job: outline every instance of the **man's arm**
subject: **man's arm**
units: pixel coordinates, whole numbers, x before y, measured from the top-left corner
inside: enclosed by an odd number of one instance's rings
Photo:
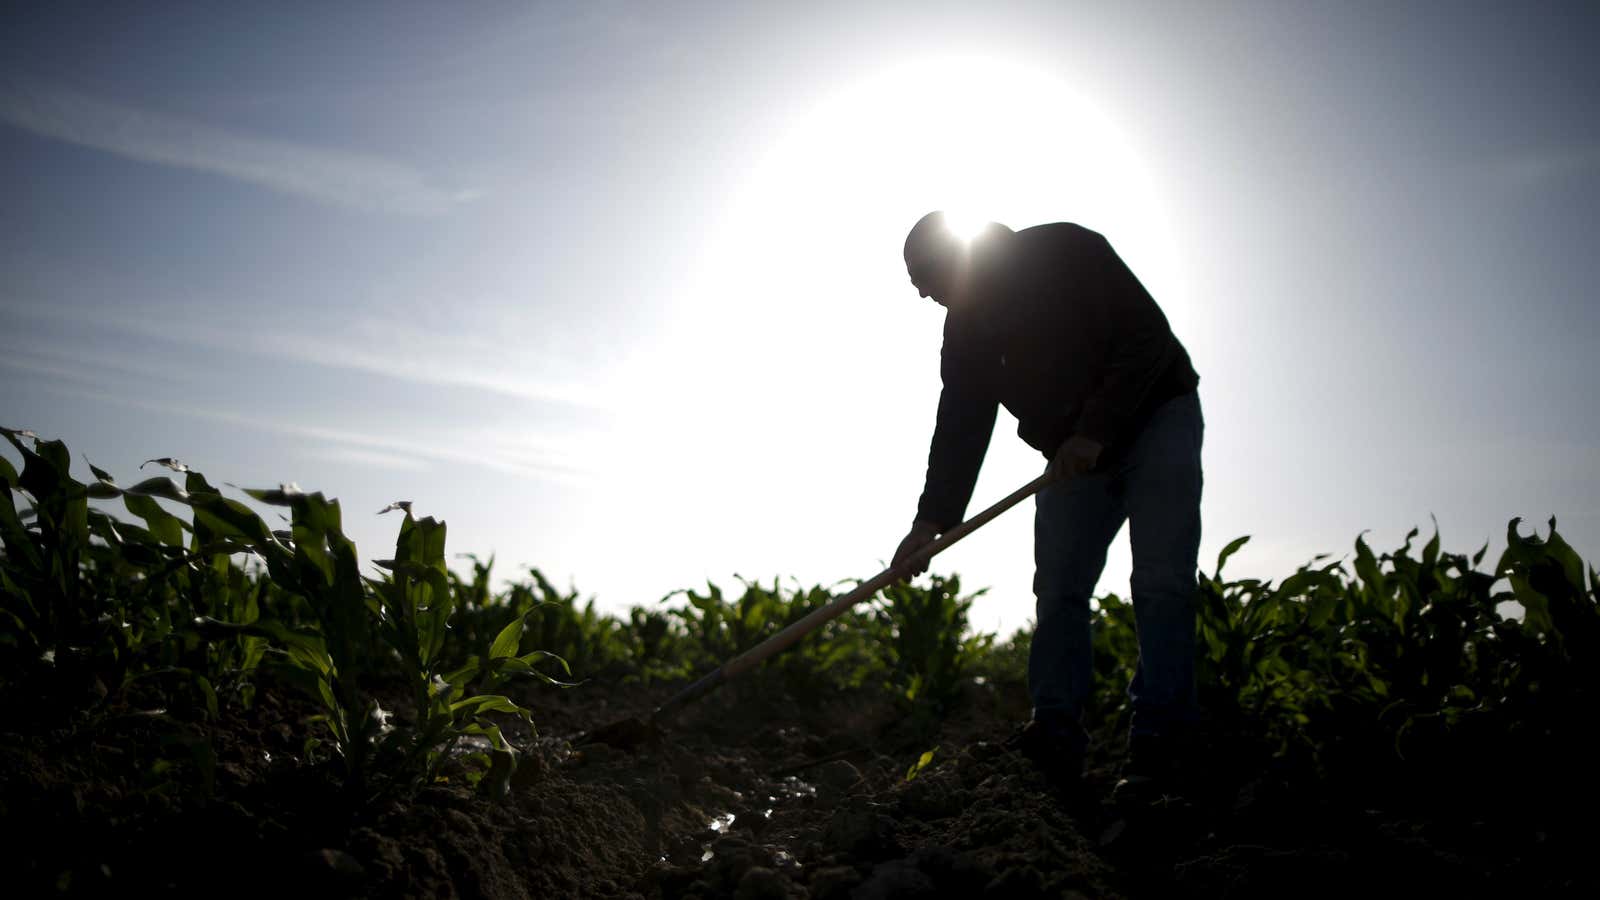
[[[977,355],[962,334],[952,328],[947,317],[941,360],[942,387],[934,433],[930,447],[925,485],[912,528],[896,549],[891,565],[899,568],[938,536],[961,522],[991,437],[999,403],[984,382]],[[911,577],[926,571],[929,562],[925,558],[903,573]]]
[[[933,437],[931,441],[924,490],[918,502],[916,523],[935,527],[941,533],[959,523],[969,502],[990,440],[997,415],[998,402],[984,381],[977,349],[966,336],[954,329],[947,317],[941,360],[942,388]]]

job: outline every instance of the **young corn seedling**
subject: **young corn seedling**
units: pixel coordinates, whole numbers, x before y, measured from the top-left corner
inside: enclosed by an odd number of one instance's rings
[[[985,591],[961,597],[959,577],[933,575],[929,587],[921,588],[905,582],[885,588],[877,611],[880,624],[887,629],[890,638],[885,647],[893,677],[908,702],[930,701],[939,711],[954,698],[962,681],[979,657],[988,652],[993,642],[993,635],[967,636],[967,613],[975,599]]]
[[[516,766],[516,753],[490,714],[503,713],[520,717],[532,726],[531,713],[502,694],[489,693],[510,679],[527,676],[559,684],[534,666],[540,660],[552,659],[566,671],[566,661],[543,650],[518,654],[527,614],[520,614],[502,629],[484,653],[447,672],[443,667],[454,600],[444,560],[446,525],[431,518],[415,519],[407,502],[389,507],[405,512],[393,559],[378,563],[389,572],[384,579],[368,581],[380,611],[380,632],[386,644],[398,652],[414,694],[416,720],[414,729],[391,731],[382,738],[377,753],[403,779],[432,781],[460,742],[473,737],[485,741],[488,772],[477,775],[481,789],[498,796],[506,794]],[[479,694],[467,690],[475,683]]]

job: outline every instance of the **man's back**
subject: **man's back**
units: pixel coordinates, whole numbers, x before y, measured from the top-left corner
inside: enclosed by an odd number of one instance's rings
[[[994,246],[974,251],[975,298],[972,303],[948,313],[946,347],[955,342],[956,378],[972,378],[1019,419],[1019,436],[1048,456],[1071,432],[1083,433],[1112,448],[1127,440],[1140,423],[1140,414],[1197,385],[1199,378],[1157,303],[1102,235],[1073,223],[1054,223],[995,235]]]

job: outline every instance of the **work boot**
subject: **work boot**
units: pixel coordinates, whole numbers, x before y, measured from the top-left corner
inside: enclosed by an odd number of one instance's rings
[[[1063,789],[1075,789],[1082,780],[1084,756],[1080,741],[1075,741],[1070,734],[1053,728],[1037,720],[1032,720],[1020,728],[1004,742],[1005,750],[1022,755],[1032,763],[1052,786]]]
[[[1122,769],[1121,777],[1113,789],[1111,798],[1116,804],[1165,805],[1187,802],[1184,796],[1186,792],[1183,761],[1176,739],[1157,735],[1132,735],[1129,744],[1129,755]]]

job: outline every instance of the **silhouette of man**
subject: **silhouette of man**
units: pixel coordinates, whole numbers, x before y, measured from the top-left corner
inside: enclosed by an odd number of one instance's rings
[[[1202,419],[1195,368],[1154,300],[1101,234],[1067,222],[1014,230],[992,222],[969,242],[957,237],[940,211],[919,219],[906,238],[904,254],[910,280],[920,293],[946,308],[941,364],[942,388],[923,490],[911,530],[899,545],[892,564],[905,565],[920,549],[963,519],[1001,404],[1018,419],[1018,436],[1045,456],[1056,479],[1035,496],[1035,560],[1036,630],[1030,649],[1028,676],[1033,718],[1008,742],[1058,783],[1075,784],[1081,776],[1088,738],[1080,719],[1091,685],[1090,601],[1112,540],[1125,520],[1130,522],[1133,565],[1131,588],[1140,648],[1138,668],[1127,691],[1133,703],[1129,756],[1118,793],[1170,786],[1183,736],[1197,720],[1194,671],[1196,573],[1200,526]],[[926,571],[923,559],[908,574]]]

